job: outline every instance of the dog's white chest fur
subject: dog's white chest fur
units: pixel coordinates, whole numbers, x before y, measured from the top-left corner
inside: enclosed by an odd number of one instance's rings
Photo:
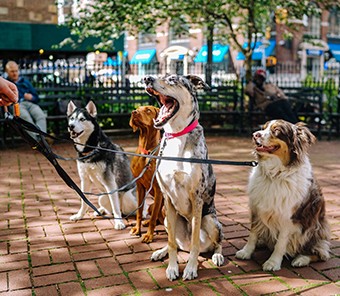
[[[199,165],[187,162],[170,161],[162,160],[159,162],[157,178],[163,192],[166,192],[176,210],[183,216],[190,219],[192,210],[191,205],[191,201],[187,193],[196,190],[195,185],[199,184],[202,173]],[[163,150],[163,156],[179,157],[190,158],[194,157],[193,152],[191,149],[185,150],[185,135],[179,138],[175,138],[167,141],[165,148]]]
[[[310,181],[312,178],[312,172],[310,162],[306,159],[303,165],[297,168],[293,168],[289,169],[281,167],[274,159],[273,162],[260,163],[259,166],[254,168],[250,176],[248,188],[251,208],[256,208],[262,218],[268,217],[268,224],[273,225],[273,218],[279,223],[286,223],[290,220],[292,213],[292,209],[297,205],[301,203],[303,198],[307,195],[308,190],[310,186]],[[264,218],[263,223],[267,224]]]
[[[102,183],[104,182],[103,178],[105,170],[107,172],[105,168],[105,163],[103,162],[90,163],[86,163],[79,161],[77,162],[78,170],[79,174],[86,176],[100,188],[103,189],[103,187]]]

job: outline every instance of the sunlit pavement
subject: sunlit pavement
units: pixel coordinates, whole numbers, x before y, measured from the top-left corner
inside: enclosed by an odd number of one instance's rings
[[[128,226],[125,230],[114,230],[112,221],[97,217],[90,211],[83,220],[76,222],[69,221],[69,217],[79,209],[80,201],[76,193],[65,184],[55,171],[52,165],[40,154],[24,145],[18,147],[0,151],[1,184],[0,189],[0,263],[0,295],[142,295],[279,295],[340,295],[340,240],[340,203],[339,199],[340,185],[340,141],[320,141],[312,147],[310,152],[315,174],[321,184],[327,203],[327,214],[332,230],[332,258],[327,262],[319,262],[303,268],[291,268],[289,259],[284,259],[281,270],[276,272],[262,272],[261,265],[271,255],[267,249],[257,250],[252,260],[241,261],[235,258],[235,252],[244,245],[248,234],[249,224],[248,202],[246,190],[250,166],[213,165],[217,180],[217,190],[215,201],[219,219],[223,225],[224,236],[223,249],[225,264],[221,267],[214,266],[210,258],[212,254],[203,254],[199,259],[199,277],[191,281],[177,280],[169,283],[164,273],[168,262],[167,256],[163,262],[150,262],[150,256],[153,251],[165,245],[167,241],[167,235],[162,226],[157,226],[154,242],[150,244],[144,244],[139,237],[133,237],[128,233],[135,222],[134,218],[125,221]],[[250,138],[222,137],[208,136],[207,141],[211,159],[248,161],[254,159],[251,152],[252,144]],[[56,144],[52,147],[56,153],[66,157],[76,157],[75,152],[71,144]],[[120,143],[126,151],[134,151],[137,145],[137,138],[112,138],[115,142]],[[75,161],[59,161],[70,176],[79,184]],[[187,252],[179,252],[180,272],[182,273],[188,256]],[[96,198],[90,197],[96,206]]]

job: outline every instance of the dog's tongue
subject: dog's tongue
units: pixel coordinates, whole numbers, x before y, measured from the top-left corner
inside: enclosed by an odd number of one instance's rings
[[[257,146],[256,149],[256,151],[261,152],[266,152],[270,153],[273,152],[278,149],[278,146],[274,145],[270,146],[266,146],[260,145],[262,146]]]
[[[162,101],[163,104],[161,108],[160,109],[158,117],[154,120],[155,126],[159,126],[167,120],[172,114],[172,107],[173,107],[175,103],[174,100],[170,99],[164,99],[166,100]]]

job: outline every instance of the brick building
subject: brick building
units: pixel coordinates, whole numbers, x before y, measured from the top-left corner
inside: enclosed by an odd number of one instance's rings
[[[54,47],[66,38],[71,37],[69,29],[65,27],[58,26],[58,23],[62,23],[64,15],[72,10],[72,1],[60,1],[61,4],[57,5],[55,0],[2,0],[0,3],[0,30],[2,33],[0,36],[0,73],[8,59],[14,59],[18,61],[26,61],[24,62],[36,60],[47,60],[53,62],[60,60],[64,60],[64,64],[69,62],[70,59],[75,59],[79,58],[85,60],[88,53],[94,50],[94,44],[99,41],[93,37],[86,40],[77,48],[72,48],[70,45],[59,48]],[[116,48],[123,51],[123,36],[115,42]]]

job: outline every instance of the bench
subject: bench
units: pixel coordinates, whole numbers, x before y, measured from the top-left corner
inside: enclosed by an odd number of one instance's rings
[[[322,135],[322,126],[324,122],[323,93],[323,89],[315,87],[286,87],[282,89],[288,97],[293,109],[296,113],[300,121],[305,122],[310,130],[315,133],[318,139],[321,139]]]
[[[340,89],[337,96],[337,97],[334,98],[334,103],[332,103],[328,104],[328,121],[329,125],[328,132],[328,140],[331,140],[332,134],[335,134],[336,136],[340,136]]]
[[[202,126],[208,131],[212,131],[216,130],[219,131],[224,130],[241,131],[243,127],[243,103],[241,100],[240,92],[237,85],[230,85],[224,86],[215,87],[205,91],[198,91],[198,98],[200,113],[200,121]]]
[[[57,86],[55,87],[50,87],[38,88],[36,89],[39,96],[39,105],[45,112],[47,116],[48,132],[52,132],[57,135],[61,136],[67,133],[66,116],[66,103],[72,100],[77,102],[81,102],[79,94],[79,88],[76,86]]]
[[[283,87],[282,89],[288,98],[291,104],[292,108],[296,113],[300,121],[305,122],[310,130],[315,133],[318,138],[321,139],[322,133],[322,126],[324,122],[323,99],[323,88],[301,87]],[[256,128],[257,130],[259,125],[261,125],[270,119],[263,111],[256,108],[255,107],[252,100],[249,98],[247,114],[248,112],[248,123],[252,133]]]
[[[91,99],[96,104],[98,115],[98,119],[103,130],[108,133],[118,129],[131,130],[129,123],[131,112],[140,106],[147,105],[156,105],[156,100],[146,93],[144,88],[84,88],[79,92],[85,104]]]

